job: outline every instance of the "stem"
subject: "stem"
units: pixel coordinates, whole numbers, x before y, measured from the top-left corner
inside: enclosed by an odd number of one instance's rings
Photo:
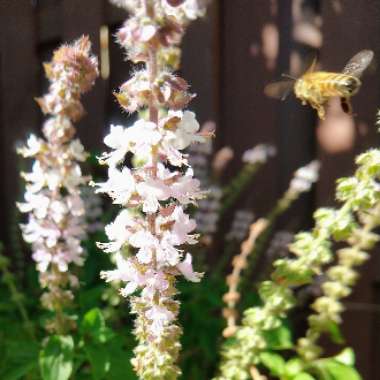
[[[225,309],[225,315],[227,322],[227,327],[223,332],[223,336],[228,337],[234,335],[236,328],[237,313],[236,309],[236,305],[240,297],[238,290],[242,270],[246,267],[247,258],[252,251],[259,235],[267,228],[267,220],[263,219],[260,219],[252,224],[250,229],[250,233],[246,241],[243,242],[241,246],[241,251],[239,255],[234,257],[233,262],[233,270],[231,274],[227,279],[228,287],[228,291],[223,298],[227,305],[227,309]]]
[[[252,366],[250,369],[250,373],[252,380],[267,380],[266,376],[261,375],[258,370],[255,366]]]
[[[1,265],[1,271],[3,275],[3,281],[8,288],[11,295],[12,300],[16,306],[20,314],[23,321],[24,327],[27,332],[32,339],[36,340],[32,324],[27,311],[21,300],[22,294],[18,291],[14,282],[14,277],[12,273],[7,269],[7,264]]]

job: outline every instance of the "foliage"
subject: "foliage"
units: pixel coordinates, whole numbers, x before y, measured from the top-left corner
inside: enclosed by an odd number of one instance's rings
[[[211,136],[215,126],[204,125],[201,131],[193,113],[183,109],[192,98],[185,81],[175,73],[180,61],[179,43],[189,22],[204,14],[206,2],[185,0],[111,0],[116,4],[127,9],[131,15],[118,34],[118,40],[135,63],[145,62],[115,94],[121,107],[131,113],[139,109],[139,119],[130,129],[114,125],[104,142],[113,150],[100,158],[109,165],[108,177],[99,174],[94,154],[86,160],[87,170],[98,184],[98,192],[109,194],[123,209],[120,213],[89,189],[61,183],[55,189],[54,174],[50,178],[54,191],[44,189],[43,193],[69,203],[64,187],[83,198],[87,221],[80,220],[89,232],[75,248],[85,260],[83,267],[51,265],[65,276],[61,284],[40,281],[47,268],[32,265],[21,242],[20,217],[15,209],[10,247],[0,253],[0,325],[6,327],[0,330],[0,380],[22,380],[175,380],[182,372],[181,379],[248,380],[360,380],[353,349],[346,346],[340,327],[343,321],[344,299],[352,293],[362,265],[379,239],[376,229],[380,224],[380,149],[372,149],[356,157],[358,168],[353,176],[338,180],[336,195],[341,207],[316,209],[313,230],[298,232],[289,247],[276,247],[274,257],[269,257],[266,249],[272,240],[278,219],[318,180],[318,163],[313,162],[296,171],[288,188],[266,215],[258,219],[250,208],[239,209],[258,172],[275,153],[274,147],[263,144],[244,152],[240,169],[229,179],[224,175],[235,153],[228,146],[214,152]],[[89,58],[89,41],[85,39],[75,47],[86,51],[83,59],[71,53],[68,45],[55,52],[54,65],[45,65],[48,77],[68,87],[74,95],[66,97],[52,85],[50,92],[65,105],[63,114],[47,96],[38,100],[44,111],[51,113],[59,125],[45,132],[48,141],[30,139],[25,153],[44,165],[49,161],[46,155],[57,141],[66,154],[56,154],[45,169],[54,172],[59,160],[61,177],[66,177],[67,157],[84,161],[82,147],[69,141],[74,131],[70,122],[62,141],[55,139],[64,114],[74,121],[82,114],[78,93],[87,91],[96,73],[94,57]],[[295,323],[293,310],[300,305],[300,293],[309,287],[317,287],[320,295],[313,297],[303,330]],[[162,243],[160,234],[178,239],[166,257],[159,259],[156,250],[149,256],[149,239]],[[252,278],[253,269],[265,254],[272,265],[272,273],[262,281]],[[26,213],[32,210],[43,227],[47,215],[30,198],[30,183],[27,202],[19,205]],[[324,335],[338,346],[335,355],[325,357],[320,338]],[[206,274],[197,286],[182,279],[199,282],[201,274],[193,271],[191,258]],[[59,230],[64,234],[72,216],[69,206]],[[46,287],[51,293],[49,308],[39,303]],[[83,68],[76,70],[78,63],[90,70],[86,81],[82,82]],[[48,268],[56,252],[44,257]],[[79,287],[71,286],[69,278],[78,278]],[[68,292],[71,300],[66,306],[62,295]],[[182,190],[173,190],[182,181],[188,181]],[[61,70],[74,67],[73,77]],[[131,296],[129,307],[120,295]],[[85,183],[78,169],[74,171],[80,182]],[[201,192],[194,175],[208,192]],[[194,244],[199,237],[201,244],[185,248],[186,243]],[[117,224],[128,213],[128,223]],[[99,273],[113,284],[104,284]],[[137,231],[144,233],[137,244]],[[42,245],[50,250],[47,238]],[[197,208],[192,203],[201,196]],[[63,238],[54,242],[62,246]],[[280,248],[287,252],[279,256]],[[38,243],[31,248],[38,251]]]

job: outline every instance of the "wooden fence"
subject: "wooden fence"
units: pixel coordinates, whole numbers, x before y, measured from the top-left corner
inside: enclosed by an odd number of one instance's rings
[[[244,205],[253,206],[257,215],[265,213],[273,202],[285,189],[293,170],[318,156],[322,163],[322,177],[313,194],[302,199],[292,214],[293,228],[310,226],[312,209],[317,205],[330,205],[334,203],[333,192],[335,178],[352,173],[354,155],[369,146],[375,146],[379,142],[374,125],[376,110],[379,103],[379,88],[378,71],[372,70],[365,79],[363,88],[354,101],[356,124],[343,123],[341,127],[318,125],[313,112],[292,99],[280,104],[264,97],[262,93],[264,85],[297,66],[297,60],[319,54],[323,67],[338,71],[352,55],[364,48],[372,48],[380,58],[380,0],[214,0],[207,17],[193,24],[185,39],[182,71],[197,96],[191,107],[197,111],[201,122],[213,120],[218,124],[216,146],[231,145],[237,154],[230,172],[236,171],[242,152],[258,143],[269,142],[276,144],[279,154],[258,177],[254,189],[247,194]],[[39,131],[42,117],[33,99],[47,89],[40,62],[49,59],[51,52],[60,43],[89,33],[97,55],[100,49],[99,36],[101,26],[107,26],[112,33],[125,17],[125,13],[109,5],[106,0],[0,0],[0,113],[1,181],[0,192],[1,206],[0,239],[8,243],[14,209],[13,204],[20,196],[18,169],[19,164],[15,154],[15,146],[26,138],[28,131]],[[375,258],[364,269],[362,278],[348,308],[345,327],[349,342],[359,351],[358,362],[365,379],[380,379],[380,365],[376,359],[380,354],[379,311],[376,305],[380,302],[377,284],[380,273],[379,260]],[[111,93],[128,75],[129,66],[122,58],[122,51],[111,41],[109,48],[111,73],[108,79],[99,79],[93,92],[85,96],[85,107],[89,115],[79,124],[78,132],[87,149],[100,149],[109,121],[120,121],[120,114]]]

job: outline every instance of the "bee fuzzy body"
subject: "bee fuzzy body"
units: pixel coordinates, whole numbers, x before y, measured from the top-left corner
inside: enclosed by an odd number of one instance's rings
[[[304,105],[308,104],[316,110],[320,119],[325,119],[325,106],[328,100],[333,97],[339,97],[341,101],[341,105],[344,112],[352,115],[352,109],[350,101],[351,97],[356,94],[361,86],[361,77],[373,60],[374,54],[372,50],[365,49],[360,51],[351,58],[340,73],[336,72],[315,71],[316,63],[315,59],[309,69],[298,79],[285,75],[288,79],[268,84],[264,89],[264,92],[267,96],[278,99],[285,100],[289,93],[293,90],[296,96]]]
[[[297,80],[294,86],[294,90],[296,97],[300,99],[303,104],[309,104],[318,111],[318,116],[323,120],[325,116],[325,111],[324,104],[332,97],[340,97],[342,100],[342,104],[345,104],[349,113],[350,109],[349,98],[356,94],[361,85],[361,80],[354,76],[341,73],[326,72],[321,71],[317,72],[310,72],[305,74]]]

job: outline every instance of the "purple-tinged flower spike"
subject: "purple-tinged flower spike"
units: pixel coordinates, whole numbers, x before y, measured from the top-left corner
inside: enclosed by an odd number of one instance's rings
[[[54,318],[46,325],[49,331],[61,334],[71,329],[75,323],[63,311],[69,306],[73,298],[72,288],[79,286],[75,275],[70,272],[70,265],[83,265],[83,250],[80,243],[86,232],[86,224],[84,219],[85,209],[79,188],[87,182],[87,178],[83,177],[79,164],[86,159],[87,154],[79,140],[74,138],[75,129],[72,123],[80,118],[84,112],[80,99],[80,95],[91,89],[98,74],[97,60],[90,52],[91,45],[88,37],[82,37],[71,45],[65,45],[55,51],[52,61],[44,65],[46,74],[51,83],[47,94],[37,100],[44,113],[52,115],[44,124],[43,129],[44,139],[31,135],[26,145],[18,151],[23,156],[35,159],[30,173],[21,173],[27,183],[24,203],[18,203],[19,210],[29,214],[28,223],[21,225],[24,240],[32,245],[33,257],[37,264],[37,268],[40,273],[40,282],[45,291],[42,297],[43,306],[54,313]]]
[[[117,33],[117,39],[132,61],[145,63],[145,67],[133,74],[132,78],[123,84],[115,95],[122,108],[130,113],[143,109],[148,109],[148,119],[140,118],[130,127],[113,126],[103,142],[111,149],[100,157],[100,162],[108,166],[108,178],[105,182],[96,184],[96,193],[107,193],[121,209],[116,219],[105,228],[109,241],[98,245],[106,252],[114,255],[116,269],[100,274],[106,281],[122,283],[121,296],[129,297],[132,311],[136,316],[134,332],[138,342],[132,363],[140,379],[149,380],[176,380],[181,371],[176,364],[181,346],[179,341],[182,331],[176,322],[179,311],[179,303],[175,286],[177,279],[181,277],[194,282],[200,281],[201,274],[194,271],[191,256],[186,250],[186,244],[197,244],[196,223],[186,212],[186,207],[204,196],[198,180],[194,178],[187,154],[182,152],[192,144],[204,142],[207,134],[199,132],[200,127],[193,112],[184,109],[192,98],[186,81],[172,72],[179,60],[178,47],[187,25],[201,10],[196,2],[188,0],[176,3],[156,0],[133,1],[129,0],[112,2],[129,9],[131,16]],[[132,156],[133,168],[125,166],[126,158]],[[188,7],[191,2],[194,7],[191,14]]]

